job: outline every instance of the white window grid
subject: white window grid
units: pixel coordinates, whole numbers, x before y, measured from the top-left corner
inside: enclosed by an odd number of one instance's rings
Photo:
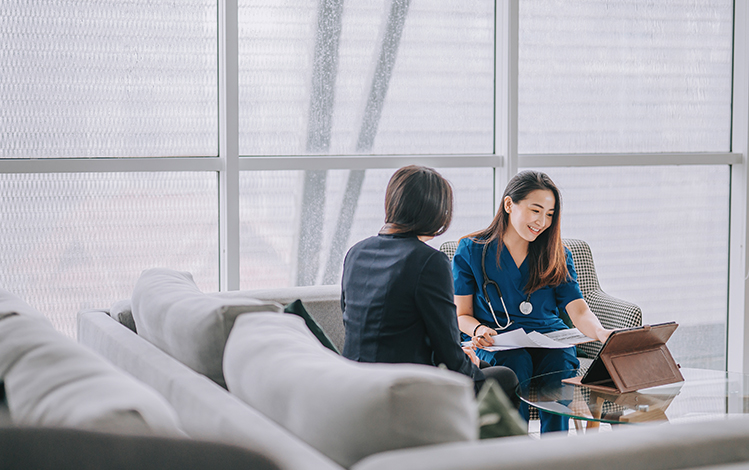
[[[0,159],[0,173],[155,172],[216,172],[219,178],[220,223],[219,232],[219,284],[222,291],[239,289],[239,172],[273,170],[342,170],[396,168],[408,164],[418,164],[442,168],[493,168],[495,172],[495,195],[501,194],[501,189],[518,168],[622,166],[703,165],[729,165],[731,169],[731,194],[727,339],[727,370],[749,373],[749,262],[747,221],[749,217],[749,166],[746,161],[749,144],[749,4],[735,1],[734,12],[733,94],[731,152],[671,153],[571,154],[517,155],[518,116],[517,110],[518,78],[518,0],[496,1],[495,141],[493,154],[469,155],[425,155],[243,156],[239,156],[238,13],[237,0],[218,0],[219,62],[219,157],[200,157],[17,159]]]

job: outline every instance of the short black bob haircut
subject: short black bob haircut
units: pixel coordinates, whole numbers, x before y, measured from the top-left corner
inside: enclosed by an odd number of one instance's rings
[[[451,184],[435,170],[427,167],[411,165],[399,169],[392,176],[387,187],[385,201],[385,206],[387,233],[394,233],[413,234],[419,236],[437,236],[443,234],[449,227],[452,217],[453,195]]]

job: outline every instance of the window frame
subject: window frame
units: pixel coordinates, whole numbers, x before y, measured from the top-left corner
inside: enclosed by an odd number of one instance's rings
[[[749,262],[747,222],[749,218],[749,166],[745,158],[749,150],[749,4],[734,1],[733,79],[731,152],[691,153],[517,155],[518,119],[518,36],[519,0],[495,1],[495,79],[494,150],[492,154],[434,155],[244,156],[239,155],[238,16],[238,0],[218,0],[218,76],[219,156],[206,157],[80,158],[0,159],[0,173],[135,172],[169,172],[213,171],[219,179],[219,284],[222,291],[239,289],[239,171],[365,169],[397,168],[406,164],[419,164],[436,167],[495,168],[495,206],[502,188],[519,167],[572,167],[672,165],[709,165],[724,164],[731,166],[731,180],[727,331],[727,370],[749,373]]]
[[[746,247],[749,242],[749,232],[747,232],[747,220],[749,216],[749,193],[747,189],[749,182],[749,166],[746,159],[749,152],[749,57],[749,4],[734,1],[733,87],[732,130],[731,150],[737,155],[741,156],[741,161],[731,166],[731,189],[730,218],[728,315],[727,322],[727,370],[749,374],[749,296],[749,275],[746,270],[749,265],[749,254]]]

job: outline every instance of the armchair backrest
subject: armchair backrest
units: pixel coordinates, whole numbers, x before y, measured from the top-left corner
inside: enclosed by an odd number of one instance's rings
[[[452,240],[451,241],[447,241],[441,244],[439,250],[446,254],[451,263],[458,245],[458,241]]]
[[[563,244],[570,249],[578,279],[578,283],[585,298],[592,292],[596,290],[600,290],[600,286],[595,267],[590,247],[585,241],[577,239],[563,239]]]

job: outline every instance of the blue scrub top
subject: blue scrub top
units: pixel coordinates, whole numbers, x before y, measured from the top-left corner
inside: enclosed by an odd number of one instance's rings
[[[547,286],[532,293],[530,299],[533,309],[529,315],[522,314],[519,310],[519,304],[528,298],[525,289],[529,276],[527,257],[518,268],[506,247],[503,247],[500,259],[501,268],[496,264],[497,240],[488,246],[485,265],[488,277],[499,285],[512,323],[506,331],[522,328],[527,331],[549,332],[568,328],[557,314],[557,309],[564,309],[569,302],[583,297],[579,287],[570,250],[565,247],[566,262],[570,277],[568,281],[554,287]],[[484,245],[475,242],[468,238],[464,238],[460,242],[453,258],[453,275],[455,295],[473,295],[474,317],[483,323],[495,324],[485,298],[482,286],[484,281],[481,265],[481,258]],[[507,323],[504,309],[494,286],[488,283],[487,290],[498,321],[502,327]]]

